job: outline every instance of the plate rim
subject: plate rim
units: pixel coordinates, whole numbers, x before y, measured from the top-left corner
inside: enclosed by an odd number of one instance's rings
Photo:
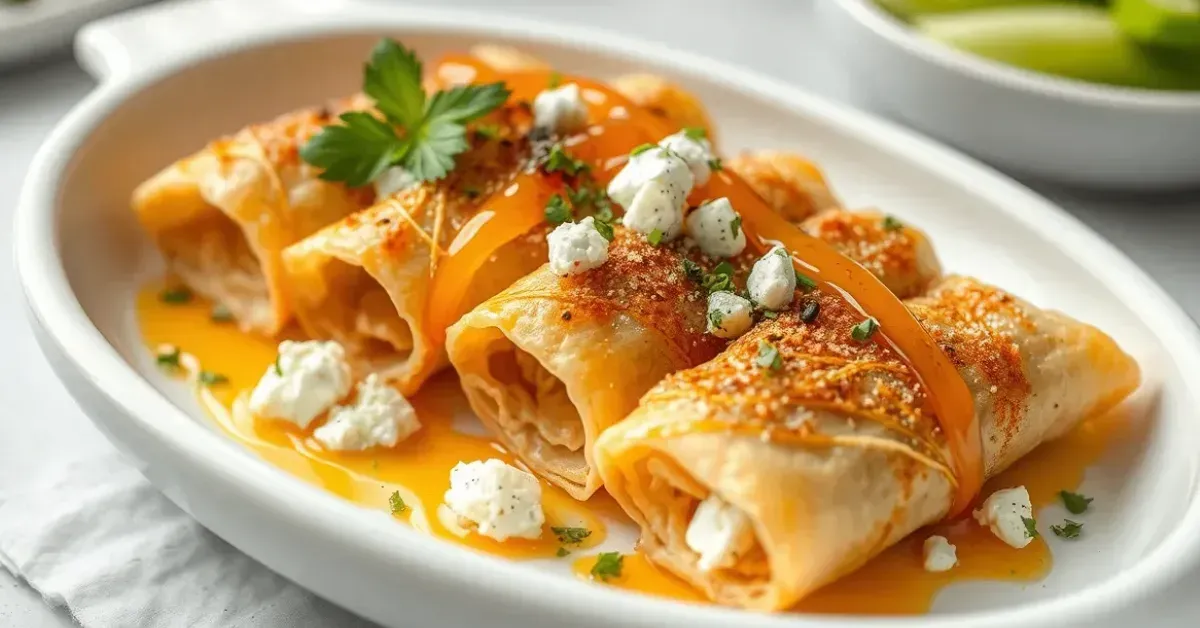
[[[1200,528],[1200,488],[1193,486],[1191,503],[1173,531],[1131,567],[1081,591],[1004,610],[950,613],[907,618],[759,615],[726,608],[660,600],[641,595],[587,586],[444,543],[430,542],[425,534],[362,514],[364,510],[286,474],[201,425],[161,394],[122,358],[90,320],[71,289],[59,255],[57,237],[59,183],[81,144],[97,126],[134,94],[188,66],[251,48],[354,32],[402,29],[425,35],[464,35],[543,43],[633,61],[645,59],[679,76],[701,77],[839,131],[937,174],[945,185],[970,186],[976,194],[993,199],[1006,215],[1031,232],[1052,232],[1081,271],[1098,277],[1102,267],[1111,289],[1146,326],[1182,373],[1200,371],[1200,330],[1159,285],[1115,247],[1077,219],[1034,192],[977,161],[920,134],[734,64],[586,26],[567,25],[481,12],[406,8],[402,14],[364,8],[240,35],[212,48],[149,67],[145,71],[102,83],[58,123],[32,161],[15,213],[14,254],[18,276],[32,322],[68,363],[51,360],[57,375],[72,367],[93,390],[120,411],[120,418],[195,469],[251,497],[258,504],[312,530],[351,553],[375,558],[396,566],[420,565],[422,574],[452,585],[470,577],[475,596],[486,594],[497,603],[519,599],[533,585],[547,592],[538,602],[546,610],[571,616],[583,610],[606,621],[659,617],[699,625],[794,626],[799,622],[814,625],[951,626],[968,619],[975,626],[1047,625],[1101,616],[1168,586],[1200,563],[1200,534],[1188,539],[1187,530]]]

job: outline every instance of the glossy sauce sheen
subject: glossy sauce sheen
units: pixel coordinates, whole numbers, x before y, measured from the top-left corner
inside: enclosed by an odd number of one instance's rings
[[[421,430],[395,448],[352,452],[325,451],[310,436],[320,419],[306,431],[286,422],[259,420],[246,423],[229,410],[240,392],[251,390],[276,357],[276,343],[240,332],[233,323],[218,323],[211,320],[211,304],[198,298],[187,304],[166,304],[158,298],[164,285],[156,282],[144,288],[138,296],[137,311],[143,338],[152,352],[161,344],[171,344],[196,357],[203,369],[229,377],[228,383],[209,388],[219,405],[209,413],[222,430],[270,463],[310,483],[367,508],[389,512],[389,498],[397,490],[408,508],[395,516],[420,530],[488,553],[514,558],[554,557],[560,546],[550,526],[584,526],[593,532],[583,543],[566,549],[587,548],[604,541],[605,525],[588,503],[580,503],[543,481],[543,504],[547,520],[540,540],[511,539],[503,543],[472,533],[462,537],[439,519],[438,510],[449,484],[450,469],[459,462],[497,458],[514,465],[516,460],[491,440],[456,431],[453,417],[468,410],[456,378],[450,372],[434,378],[411,401],[422,424]]]

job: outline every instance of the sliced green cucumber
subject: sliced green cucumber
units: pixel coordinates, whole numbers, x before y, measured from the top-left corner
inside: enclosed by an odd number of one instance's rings
[[[1200,0],[1115,0],[1112,6],[1112,17],[1125,33],[1142,43],[1163,46],[1200,48]]]
[[[1091,82],[1157,89],[1200,89],[1200,56],[1143,47],[1126,37],[1103,8],[1075,5],[1046,5],[986,9],[962,13],[928,16],[917,19],[913,26],[921,33],[945,44],[998,61],[1034,71]]]

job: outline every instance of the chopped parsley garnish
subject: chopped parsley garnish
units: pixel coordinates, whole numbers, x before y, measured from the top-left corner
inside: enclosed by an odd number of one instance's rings
[[[280,362],[280,356],[277,355],[277,357],[274,363],[274,370],[277,376],[283,376],[283,373]]]
[[[1025,530],[1026,538],[1037,538],[1039,534],[1036,527],[1036,519],[1029,517],[1020,517],[1025,526]]]
[[[731,236],[735,238],[737,236],[742,224],[742,220],[739,215],[733,219],[730,223]]]
[[[653,246],[657,246],[661,243],[663,236],[663,232],[656,228],[651,231],[646,237],[648,242]]]
[[[565,199],[560,194],[554,194],[549,200],[545,207],[544,213],[546,220],[553,224],[561,224],[572,219],[572,209]]]
[[[763,319],[774,320],[778,319],[779,313],[774,311],[766,310],[768,311],[763,311],[761,315]]]
[[[501,132],[500,126],[495,124],[479,124],[474,129],[474,133],[478,136],[484,139],[495,139],[499,137]]]
[[[879,327],[878,322],[873,318],[868,318],[857,324],[852,329],[851,335],[853,339],[860,342],[864,342],[872,337]]]
[[[210,319],[215,322],[230,322],[234,320],[233,312],[224,304],[215,304],[210,313]]]
[[[600,204],[593,216],[595,220],[610,223],[614,220],[614,215],[608,201],[607,197],[603,197],[602,199],[598,199],[593,203]]]
[[[556,552],[556,556],[560,558],[570,555],[570,552],[563,547],[559,547]]]
[[[551,527],[551,531],[555,534],[557,539],[563,543],[578,544],[591,535],[591,531],[583,527]]]
[[[733,291],[734,287],[732,279],[733,267],[728,261],[721,261],[704,279],[703,286],[709,294],[719,291]]]
[[[407,506],[400,494],[399,491],[394,491],[389,498],[389,503],[390,511],[393,515],[402,513],[407,510]]]
[[[754,363],[758,366],[777,373],[782,367],[782,356],[776,347],[771,343],[764,341],[760,341],[758,353]]]
[[[1089,507],[1094,498],[1090,498],[1080,494],[1064,490],[1060,490],[1059,494],[1067,510],[1073,514],[1083,514]]]
[[[656,144],[645,143],[636,147],[630,152],[630,156],[636,156],[642,153],[652,149],[656,147]]]
[[[561,74],[555,71],[550,74],[548,83],[548,87],[552,89],[560,86],[562,82],[563,78]]]
[[[882,226],[885,231],[896,231],[901,229],[904,227],[903,223],[893,216],[887,214],[883,221]]]
[[[556,143],[551,148],[546,158],[543,168],[547,173],[562,172],[570,176],[574,176],[589,169],[587,164],[570,156],[561,145]]]
[[[1055,535],[1064,538],[1077,538],[1081,531],[1083,524],[1069,519],[1064,519],[1064,525],[1051,525],[1050,528]]]
[[[683,130],[686,137],[695,141],[698,141],[707,138],[707,131],[701,127],[685,127]]]
[[[708,319],[714,329],[721,327],[723,321],[724,315],[719,309],[713,309],[708,314]]]
[[[612,224],[606,220],[602,220],[597,217],[593,217],[593,224],[596,231],[607,241],[612,242],[615,236],[614,230]]]
[[[203,370],[199,372],[197,378],[200,384],[207,386],[213,386],[227,383],[229,381],[227,376],[207,370]]]
[[[171,345],[160,348],[156,355],[156,365],[166,370],[174,370],[180,368],[180,363],[181,351],[179,347]]]
[[[698,284],[703,284],[705,278],[703,269],[697,264],[689,259],[684,258],[682,262],[683,269],[686,277],[690,280]]]
[[[185,286],[179,286],[165,289],[160,293],[159,298],[161,302],[174,305],[189,303],[193,299],[193,294],[191,290]]]
[[[427,95],[422,85],[422,64],[414,53],[395,40],[383,39],[374,48],[364,71],[363,90],[374,102],[374,107],[383,119],[364,111],[346,112],[339,117],[342,124],[325,127],[299,150],[301,159],[323,169],[321,179],[343,182],[352,187],[366,185],[389,167],[400,165],[419,181],[439,180],[455,167],[454,157],[468,148],[465,124],[485,115],[503,104],[511,94],[503,82],[459,86]]]
[[[591,576],[605,580],[616,577],[620,577],[622,571],[623,561],[623,555],[619,552],[603,552],[598,555],[597,560],[590,571]]]
[[[707,164],[712,172],[720,172],[723,168],[723,164],[720,158],[708,159]]]
[[[795,276],[797,285],[803,292],[807,293],[817,288],[817,282],[806,275],[795,270]]]
[[[813,323],[817,318],[820,311],[820,303],[814,300],[806,302],[801,312],[800,319],[806,323]]]

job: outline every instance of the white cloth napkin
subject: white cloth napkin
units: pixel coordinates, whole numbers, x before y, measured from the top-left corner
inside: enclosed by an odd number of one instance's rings
[[[204,529],[151,486],[146,479],[109,447],[95,455],[64,465],[26,485],[0,491],[0,565],[26,581],[52,605],[64,607],[81,626],[132,628],[231,626],[341,628],[373,626],[275,574]]]

